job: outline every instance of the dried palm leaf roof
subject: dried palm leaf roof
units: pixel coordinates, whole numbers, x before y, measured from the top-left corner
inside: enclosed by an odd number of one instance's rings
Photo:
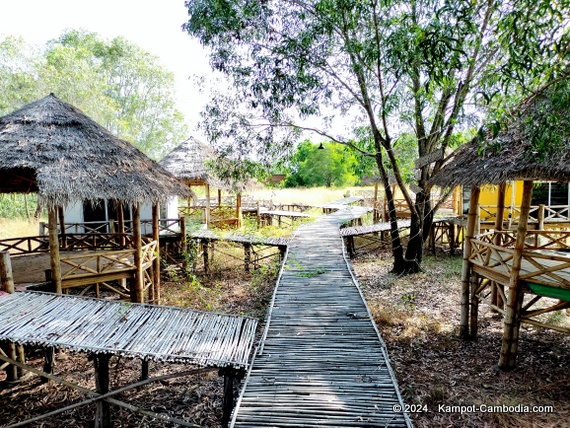
[[[220,157],[212,147],[193,137],[190,137],[182,143],[163,158],[163,159],[158,163],[175,176],[190,186],[195,185],[207,185],[219,189],[231,190],[240,192],[251,186],[248,183],[237,180],[220,178],[212,170],[210,163],[222,161]]]
[[[488,184],[498,184],[513,180],[570,181],[570,81],[564,80],[548,86],[520,104],[508,122],[499,130],[494,130],[492,125],[487,126],[481,134],[451,154],[445,166],[432,178],[431,183],[444,187],[450,187],[458,185],[471,186],[480,186]]]
[[[0,192],[24,192],[37,191],[43,203],[49,206],[63,206],[78,200],[116,199],[128,203],[147,203],[164,202],[168,195],[187,195],[187,188],[173,176],[129,143],[115,136],[75,107],[51,95],[29,104],[18,110],[0,118]]]

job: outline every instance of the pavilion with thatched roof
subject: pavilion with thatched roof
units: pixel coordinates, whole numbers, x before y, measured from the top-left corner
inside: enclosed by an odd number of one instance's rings
[[[147,203],[153,205],[153,239],[158,240],[158,204],[164,202],[169,195],[188,195],[188,189],[172,175],[129,143],[118,138],[75,107],[51,95],[27,105],[16,111],[0,118],[0,193],[21,193],[38,192],[40,204],[48,209],[49,229],[49,248],[52,279],[56,292],[62,293],[62,268],[60,262],[59,250],[65,230],[63,218],[59,217],[61,236],[58,236],[57,216],[66,205],[80,201],[114,200],[118,205],[129,204],[133,210],[133,236],[127,240],[134,249],[134,265],[136,269],[131,295],[133,301],[143,301],[143,257],[140,224],[140,204]],[[154,281],[158,301],[159,259],[153,251]],[[80,266],[86,273],[90,268],[85,265]],[[116,260],[114,266],[128,262]],[[119,220],[119,233],[124,231],[121,225]],[[17,248],[13,244],[10,249]]]
[[[241,198],[241,193],[245,186],[238,182],[233,183],[228,180],[224,180],[215,175],[212,171],[210,163],[219,159],[219,155],[212,147],[193,137],[190,137],[182,143],[163,158],[159,163],[163,167],[187,185],[189,188],[193,186],[205,186],[205,194],[204,219],[207,226],[211,224],[212,211],[210,189],[214,188],[218,189],[218,210],[220,210],[222,205],[221,194],[222,190],[236,191],[237,195],[235,217],[239,225]]]
[[[495,125],[452,154],[444,167],[432,180],[433,184],[448,188],[460,185],[472,187],[467,228],[464,245],[464,258],[462,274],[461,321],[461,336],[474,338],[477,333],[478,301],[488,299],[492,309],[504,315],[504,327],[499,366],[504,369],[512,369],[516,364],[519,331],[521,322],[569,333],[569,329],[548,323],[539,316],[570,307],[570,231],[527,230],[534,181],[570,182],[570,82],[563,80],[546,87],[520,104],[515,113],[499,130]],[[486,185],[499,186],[495,229],[480,235],[476,230],[480,187]],[[505,184],[512,180],[523,180],[524,188],[517,231],[503,230]]]

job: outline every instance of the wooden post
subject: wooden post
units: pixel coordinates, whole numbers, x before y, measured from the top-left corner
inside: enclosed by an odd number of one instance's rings
[[[139,203],[135,203],[132,208],[133,216],[133,226],[134,256],[135,271],[134,280],[134,293],[131,293],[131,301],[142,303],[144,299],[144,274],[142,268],[142,240],[141,235],[140,212],[140,207]]]
[[[237,226],[238,228],[241,227],[242,223],[242,197],[241,193],[237,193],[236,200],[236,217],[238,218],[238,222]]]
[[[210,188],[208,183],[207,182],[205,186],[206,196],[205,219],[206,227],[208,229],[209,229],[210,221]]]
[[[259,229],[261,225],[260,212],[260,203],[258,200],[256,203],[256,213],[257,229]]]
[[[220,189],[217,190],[218,196],[218,207],[221,207],[222,205],[222,190]]]
[[[501,244],[500,236],[499,232],[503,230],[504,217],[505,207],[505,203],[506,183],[502,183],[498,186],[497,201],[496,217],[495,224],[495,229],[494,244],[500,246]],[[494,280],[491,285],[491,303],[499,307],[503,304],[498,300],[502,300],[500,294],[497,289],[498,285]],[[493,312],[497,313],[497,309],[492,309]],[[489,263],[489,260],[486,260],[487,264]],[[489,252],[488,257],[492,254]]]
[[[152,205],[152,236],[153,240],[157,243],[156,247],[156,251],[155,258],[153,261],[153,272],[152,299],[154,304],[160,304],[160,258],[159,225],[159,218],[160,214],[158,202]]]
[[[234,384],[236,376],[236,371],[232,368],[223,368],[224,384],[223,411],[222,420],[222,426],[227,427],[230,421],[232,411],[235,404],[234,393]]]
[[[504,370],[509,370],[515,368],[518,349],[518,338],[520,326],[520,312],[523,300],[523,290],[519,283],[519,278],[521,267],[528,222],[532,194],[533,184],[533,180],[525,180],[523,186],[523,194],[513,256],[507,301],[507,306],[505,312],[502,345],[500,354],[499,367]]]
[[[465,239],[462,272],[461,312],[460,329],[460,336],[465,339],[469,339],[469,313],[470,309],[469,305],[470,295],[470,281],[471,265],[469,261],[471,253],[471,240],[474,236],[478,215],[478,204],[480,192],[480,188],[477,186],[473,186],[471,190],[471,195],[467,228]]]
[[[110,355],[106,354],[97,354],[94,358],[96,389],[97,393],[101,394],[105,394],[109,392],[109,365]],[[100,399],[97,403],[97,410],[95,418],[95,427],[102,428],[111,428],[110,404],[106,401]]]
[[[55,351],[53,347],[48,347],[43,350],[44,356],[44,362],[43,371],[46,373],[51,374],[53,371],[54,362],[55,358]],[[45,383],[49,382],[49,378],[46,378],[42,377],[41,383]]]
[[[10,253],[7,251],[0,251],[0,282],[1,290],[11,294],[15,292],[14,283],[14,277],[12,274],[12,263],[10,260]],[[6,369],[6,377],[8,381],[13,381],[18,380],[18,367],[10,365]],[[7,350],[8,358],[16,359],[16,344],[12,342],[7,342]]]
[[[0,273],[1,289],[6,292],[11,294],[15,292],[15,290],[10,254],[8,251],[0,251]]]
[[[48,227],[49,241],[50,263],[52,274],[52,281],[55,293],[62,294],[61,264],[60,263],[59,245],[57,221],[57,208],[50,206],[48,209]]]
[[[545,209],[545,205],[543,204],[539,204],[538,215],[538,227],[537,225],[538,230],[544,230],[544,225]]]

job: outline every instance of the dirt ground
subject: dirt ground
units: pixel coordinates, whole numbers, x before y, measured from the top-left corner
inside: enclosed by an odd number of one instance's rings
[[[390,274],[390,255],[383,250],[356,258],[353,264],[365,295],[384,338],[404,400],[417,411],[410,414],[416,427],[570,427],[570,337],[558,333],[526,327],[521,331],[519,367],[505,374],[496,368],[500,345],[501,321],[485,307],[481,307],[479,339],[470,343],[458,340],[460,258],[443,255],[425,257],[424,272],[412,276],[396,277]],[[251,315],[264,319],[277,271],[277,265],[269,265],[256,272],[245,273],[239,264],[219,265],[208,278],[199,275],[187,282],[175,271],[164,278],[163,293],[165,304],[222,312]],[[200,426],[216,428],[221,426],[222,402],[222,378],[215,372],[154,383],[119,395],[119,399],[148,410],[181,418]],[[63,407],[84,398],[83,394],[53,383],[42,384],[35,375],[12,385],[4,381],[2,372],[0,379],[0,427]],[[86,356],[61,353],[56,356],[55,374],[71,382],[94,389],[93,366]],[[29,425],[33,427],[92,427],[95,405],[87,405]],[[111,363],[112,389],[135,382],[140,374],[140,362],[126,359],[113,359]],[[114,426],[127,428],[176,426],[112,406]],[[453,412],[450,406],[506,406],[508,411],[483,412],[479,411]],[[157,364],[151,363],[150,376],[187,370],[187,366]],[[29,360],[34,367],[41,368],[43,362],[41,353],[33,350]],[[522,406],[553,406],[553,411],[526,412]]]

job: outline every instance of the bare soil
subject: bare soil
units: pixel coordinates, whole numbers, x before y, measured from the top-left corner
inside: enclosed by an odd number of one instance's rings
[[[556,332],[524,327],[521,332],[519,366],[508,374],[497,369],[501,335],[501,320],[482,305],[478,341],[466,342],[457,339],[461,258],[444,255],[426,256],[423,273],[399,278],[389,273],[391,263],[389,251],[379,250],[352,260],[362,288],[387,345],[393,368],[406,404],[414,406],[411,417],[416,427],[570,427],[570,337]],[[198,275],[192,280],[184,280],[175,270],[163,282],[163,303],[204,310],[257,316],[263,321],[278,269],[273,265],[251,273],[245,273],[240,263],[219,261],[209,276]],[[216,428],[221,426],[222,402],[222,378],[215,372],[154,383],[122,394],[116,398],[145,409],[187,420],[200,426]],[[31,376],[18,383],[8,384],[0,371],[0,425],[5,425],[49,412],[85,398],[83,394],[53,383],[41,384],[37,377]],[[92,362],[86,356],[61,353],[56,356],[55,374],[71,382],[94,389]],[[96,406],[87,405],[29,425],[33,427],[91,427]],[[140,374],[140,362],[126,359],[113,359],[111,365],[112,389],[136,382]],[[112,417],[116,427],[157,427],[176,426],[112,406]],[[486,412],[470,409],[462,414],[449,406],[463,406],[519,406],[520,412],[497,411]],[[188,366],[152,364],[150,374],[154,376],[187,370]],[[552,412],[525,412],[521,406],[553,406]],[[41,352],[32,350],[30,363],[40,369],[43,363]]]

